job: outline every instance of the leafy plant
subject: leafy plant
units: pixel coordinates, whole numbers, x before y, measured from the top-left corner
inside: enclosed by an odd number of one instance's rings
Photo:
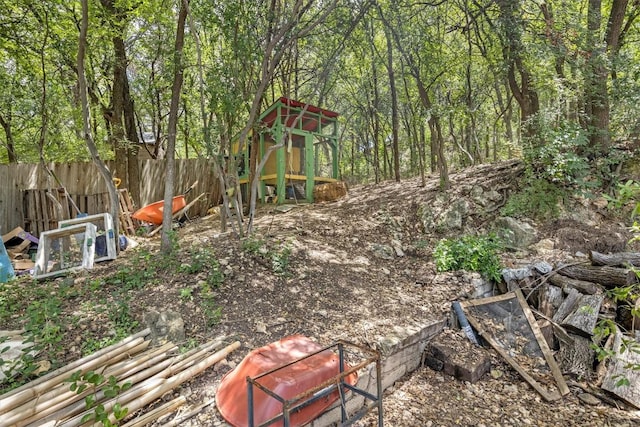
[[[256,255],[260,255],[262,248],[266,245],[264,240],[257,239],[250,237],[242,240],[241,245],[242,250],[249,254]]]
[[[65,381],[70,383],[70,390],[79,395],[83,394],[87,389],[91,389],[91,393],[85,396],[84,400],[86,409],[92,411],[86,414],[82,417],[81,422],[84,423],[91,421],[102,424],[105,427],[113,427],[117,425],[120,420],[124,419],[128,412],[128,408],[123,408],[117,401],[113,406],[111,410],[117,423],[113,424],[109,418],[109,414],[102,403],[98,402],[98,390],[102,390],[103,396],[107,398],[115,398],[125,391],[131,388],[131,383],[127,382],[119,386],[117,380],[113,375],[106,378],[102,375],[92,371],[83,374],[82,371],[76,371]]]
[[[197,248],[189,251],[189,262],[181,264],[178,270],[182,273],[189,274],[196,274],[206,270],[213,265],[218,263],[214,253],[210,249],[204,248]]]
[[[555,184],[544,179],[538,178],[534,179],[529,179],[526,185],[519,192],[512,195],[507,201],[501,211],[502,215],[517,218],[521,218],[526,217],[534,219],[546,219],[558,217],[560,211],[558,205],[560,200],[566,197],[566,192]]]
[[[459,270],[476,271],[488,278],[498,282],[501,278],[501,272],[502,268],[498,253],[502,248],[496,237],[492,235],[486,236],[478,236],[468,235],[454,239],[443,239],[439,241],[435,248],[433,253],[438,271],[448,271]]]
[[[590,166],[586,155],[590,149],[587,132],[576,123],[568,122],[557,123],[556,118],[540,116],[539,121],[540,139],[546,143],[527,147],[525,151],[525,159],[533,176],[561,186],[573,185],[582,188],[594,186],[594,183],[590,183],[587,179],[590,173]]]
[[[288,269],[290,260],[291,250],[288,246],[284,246],[278,251],[273,252],[270,257],[271,261],[272,269],[275,274],[282,275],[286,274]]]
[[[258,256],[267,260],[270,262],[272,271],[276,274],[281,275],[285,275],[289,267],[291,248],[287,245],[278,243],[279,249],[275,249],[269,246],[266,241],[250,237],[242,241],[241,246],[244,251],[254,256]]]
[[[180,291],[180,298],[183,300],[192,300],[193,298],[193,290],[190,288],[182,288]]]

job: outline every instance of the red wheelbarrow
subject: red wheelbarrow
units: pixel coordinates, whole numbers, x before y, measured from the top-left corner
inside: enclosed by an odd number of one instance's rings
[[[136,211],[132,215],[133,219],[158,225],[162,224],[163,219],[164,201],[162,200],[147,205]],[[185,195],[174,196],[172,203],[172,214],[175,214],[186,206]]]
[[[133,218],[138,220],[156,225],[162,224],[163,218],[164,200],[160,200],[145,206],[136,211],[132,215]],[[198,181],[196,181],[181,195],[175,196],[172,201],[172,215],[177,213],[187,206],[185,196],[197,185]]]

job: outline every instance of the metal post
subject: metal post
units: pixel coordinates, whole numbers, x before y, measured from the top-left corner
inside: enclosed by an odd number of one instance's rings
[[[253,385],[252,385],[250,377],[246,377],[247,385],[248,407],[248,426],[250,427],[254,427],[254,418],[253,395]]]
[[[377,387],[378,409],[378,427],[383,427],[383,414],[382,391],[382,377],[381,362],[379,357],[376,361],[376,379]]]
[[[344,385],[344,377],[341,377],[338,385],[340,393],[341,407],[341,420],[343,424],[347,420],[346,405],[344,398],[344,392],[345,394]],[[339,371],[341,375],[344,371],[344,347],[342,343],[338,343],[339,363]]]

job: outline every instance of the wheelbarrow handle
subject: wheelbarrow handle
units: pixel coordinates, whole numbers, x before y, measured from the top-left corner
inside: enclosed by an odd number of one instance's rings
[[[193,190],[198,183],[198,180],[197,180],[182,194],[184,195],[188,194],[191,190]]]

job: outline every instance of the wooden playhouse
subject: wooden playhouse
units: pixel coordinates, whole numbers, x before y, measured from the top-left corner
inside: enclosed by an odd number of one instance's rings
[[[266,154],[271,146],[284,142],[283,146],[271,152],[260,175],[259,196],[263,202],[272,201],[280,204],[288,202],[303,201],[314,202],[314,188],[317,184],[336,182],[338,178],[338,113],[286,98],[282,96],[259,116],[260,130],[256,133],[252,143],[245,148],[243,158],[250,159],[248,168],[240,168],[240,183],[247,184],[250,178],[249,174]]]

